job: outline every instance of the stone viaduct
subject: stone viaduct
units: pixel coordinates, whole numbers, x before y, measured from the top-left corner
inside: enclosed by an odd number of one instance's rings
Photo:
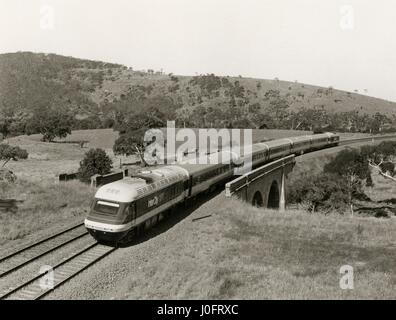
[[[285,210],[286,196],[285,186],[288,174],[292,171],[295,164],[295,160],[294,155],[291,155],[274,161],[247,173],[226,184],[225,189],[226,197],[237,197],[257,207],[278,208],[281,210]]]

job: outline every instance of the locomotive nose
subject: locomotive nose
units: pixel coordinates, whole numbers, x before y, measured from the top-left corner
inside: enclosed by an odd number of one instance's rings
[[[109,232],[97,230],[95,229],[87,228],[88,231],[93,238],[99,242],[110,243],[116,243],[123,239],[126,235],[128,233],[127,231],[119,232]]]

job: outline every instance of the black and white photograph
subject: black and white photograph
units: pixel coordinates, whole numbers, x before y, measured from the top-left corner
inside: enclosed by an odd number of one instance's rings
[[[135,302],[153,302],[139,307],[150,319],[217,318],[235,319],[248,315],[243,303],[274,300],[396,300],[396,2],[389,0],[76,0],[0,0],[0,300],[109,300],[127,301],[133,310]]]

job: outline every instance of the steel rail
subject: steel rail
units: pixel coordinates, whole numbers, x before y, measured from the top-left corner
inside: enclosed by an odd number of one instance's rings
[[[47,241],[57,237],[66,233],[72,230],[84,225],[83,223],[79,223],[79,224],[73,226],[61,231],[43,239],[38,241],[31,244],[29,244],[24,247],[6,255],[0,258],[0,262],[2,262],[7,259],[11,258],[11,257],[16,255],[33,247],[41,244]]]
[[[99,252],[92,260],[87,263],[83,263],[83,265],[73,272],[73,270],[62,279],[58,281],[51,287],[43,289],[38,286],[32,289],[33,291],[26,291],[27,295],[27,299],[31,299],[36,300],[41,298],[71,279],[97,262],[109,254],[117,249],[116,247],[106,247],[102,245],[97,242],[94,242],[76,253],[72,255],[63,261],[55,265],[52,269],[47,271],[32,278],[19,285],[0,295],[0,299],[4,299],[16,294],[21,291],[26,287],[30,285],[34,284],[34,282],[47,275],[51,271],[53,271],[55,275],[56,270],[63,266],[67,265],[69,263],[75,266],[79,266],[79,263],[85,262],[77,259],[81,256],[92,251],[96,247],[101,246],[105,249],[103,253]],[[33,293],[29,297],[29,292]],[[39,289],[36,291],[33,289]],[[25,296],[26,299],[26,293]]]

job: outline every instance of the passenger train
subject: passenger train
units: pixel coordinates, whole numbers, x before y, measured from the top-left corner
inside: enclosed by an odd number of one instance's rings
[[[92,202],[90,211],[85,221],[85,226],[92,236],[99,241],[116,242],[123,241],[150,227],[165,216],[173,207],[190,199],[205,191],[209,190],[215,186],[230,180],[234,177],[234,168],[240,165],[249,155],[252,167],[256,168],[273,160],[287,156],[291,154],[300,155],[307,152],[339,145],[339,135],[332,133],[324,133],[307,136],[302,136],[280,139],[253,144],[251,152],[238,158],[229,151],[222,151],[222,157],[228,156],[230,161],[222,161],[218,164],[193,164],[188,161],[172,165],[167,165],[150,170],[142,169],[138,173],[118,181],[107,184],[99,188]]]

